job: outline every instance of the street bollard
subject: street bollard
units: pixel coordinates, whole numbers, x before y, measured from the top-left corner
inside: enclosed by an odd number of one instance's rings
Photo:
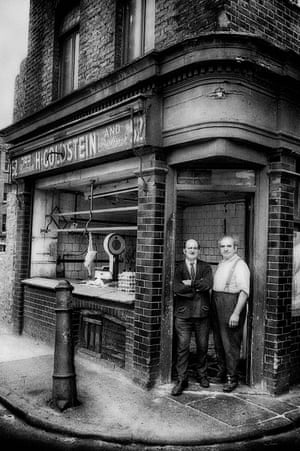
[[[56,294],[56,331],[55,340],[54,365],[52,395],[52,405],[62,411],[70,407],[78,405],[77,397],[76,382],[74,359],[74,349],[72,335],[72,294],[73,286],[66,280],[61,280],[55,288]]]

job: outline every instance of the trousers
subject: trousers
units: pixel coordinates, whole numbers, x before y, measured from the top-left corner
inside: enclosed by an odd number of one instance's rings
[[[199,377],[207,376],[207,357],[210,323],[209,317],[199,318],[183,318],[175,317],[175,328],[177,336],[177,354],[176,367],[178,378],[180,381],[187,380],[188,374],[188,368],[190,349],[190,345],[192,333],[194,330],[195,335],[197,358],[196,370]]]
[[[244,308],[240,315],[239,323],[237,327],[229,327],[229,319],[236,305],[238,297],[238,293],[236,294],[214,291],[212,296],[211,313],[212,313],[211,320],[217,358],[220,372],[235,379],[238,377],[238,365],[240,357],[240,353],[243,334],[243,330],[246,314],[246,309]]]

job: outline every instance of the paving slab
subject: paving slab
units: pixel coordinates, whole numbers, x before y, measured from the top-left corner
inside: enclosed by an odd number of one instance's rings
[[[137,449],[187,449],[218,446],[218,449],[237,449],[238,443],[248,443],[291,430],[300,423],[300,387],[294,387],[291,393],[277,398],[260,393],[242,384],[233,393],[227,394],[222,392],[222,385],[212,384],[207,390],[200,387],[195,381],[191,380],[188,389],[180,396],[174,398],[170,395],[173,384],[159,385],[152,390],[148,391],[135,384],[124,371],[102,360],[96,361],[77,352],[75,359],[76,381],[79,404],[62,412],[52,407],[51,403],[54,360],[54,353],[52,348],[28,337],[11,336],[0,332],[0,399],[16,413],[36,428],[78,439],[101,440],[111,444],[131,445]]]

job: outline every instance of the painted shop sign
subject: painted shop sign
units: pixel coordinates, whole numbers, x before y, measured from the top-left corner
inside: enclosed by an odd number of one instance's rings
[[[145,118],[142,114],[134,117],[134,127],[132,127],[132,121],[130,117],[93,130],[83,134],[77,135],[44,148],[36,150],[23,156],[17,158],[12,161],[12,177],[17,178],[55,169],[79,162],[90,160],[105,155],[119,151],[129,149],[133,146],[140,146],[145,144]]]

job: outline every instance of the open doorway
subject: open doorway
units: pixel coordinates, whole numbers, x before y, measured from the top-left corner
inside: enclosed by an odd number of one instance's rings
[[[200,259],[210,264],[214,273],[220,259],[218,240],[225,234],[235,236],[238,240],[238,254],[249,264],[251,259],[252,221],[252,214],[253,194],[243,190],[230,190],[226,191],[221,189],[205,190],[194,186],[189,189],[187,184],[182,189],[177,185],[175,259],[175,265],[184,258],[183,253],[184,242],[191,238],[196,239],[200,245]],[[244,330],[244,335],[239,368],[239,378],[242,383],[249,383],[249,348],[251,328],[251,312],[250,299],[247,318]],[[208,376],[214,376],[217,370],[213,336],[211,331],[209,340],[208,361]],[[192,338],[189,367],[189,378],[193,380],[195,372],[196,345]],[[173,336],[173,353],[172,378],[176,378],[175,362],[176,356],[176,335]]]

